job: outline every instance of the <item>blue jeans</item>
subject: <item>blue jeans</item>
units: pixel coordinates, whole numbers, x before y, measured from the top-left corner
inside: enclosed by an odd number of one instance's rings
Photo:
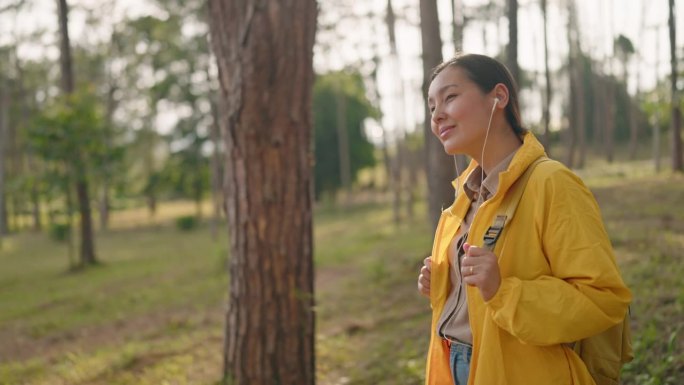
[[[472,349],[470,345],[452,342],[450,349],[450,366],[455,385],[466,385],[468,381]]]

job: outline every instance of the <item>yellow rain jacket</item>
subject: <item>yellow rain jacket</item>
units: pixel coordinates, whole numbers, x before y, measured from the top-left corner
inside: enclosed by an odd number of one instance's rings
[[[469,385],[593,385],[594,382],[581,359],[565,343],[571,343],[598,333],[623,321],[632,297],[620,275],[598,206],[592,194],[575,174],[555,160],[540,163],[532,174],[513,218],[504,230],[495,247],[502,279],[501,285],[494,297],[485,303],[477,287],[468,286],[466,292],[473,343]],[[442,213],[436,232],[432,253],[431,293],[432,323],[426,378],[426,385],[453,385],[449,365],[449,353],[435,329],[451,288],[447,250],[471,204],[462,187],[462,182],[477,165],[472,161],[470,166],[453,185],[460,190],[454,204]],[[529,164],[544,154],[543,146],[528,132],[508,169],[501,173],[498,192],[479,207],[469,232],[468,243],[482,247],[484,233],[492,223],[504,195]]]

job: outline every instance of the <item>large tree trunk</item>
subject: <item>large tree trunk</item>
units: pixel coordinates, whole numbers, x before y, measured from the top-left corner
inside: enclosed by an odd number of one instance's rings
[[[518,4],[517,0],[507,0],[507,10],[509,30],[509,41],[507,47],[507,65],[516,83],[520,86],[520,74],[518,62],[518,47],[517,34],[518,30],[517,26],[518,8]]]
[[[443,207],[447,207],[453,202],[454,192],[451,182],[455,175],[451,158],[446,154],[440,140],[433,135],[431,128],[431,115],[425,103],[425,116],[424,127],[426,162],[426,171],[428,182],[429,218],[434,230],[437,225]],[[440,34],[436,0],[420,0],[421,32],[424,77],[423,84],[423,95],[427,95],[432,69],[442,62],[442,40]]]
[[[81,242],[80,255],[80,263],[82,267],[96,263],[92,224],[92,220],[88,188],[87,173],[84,165],[81,167],[77,167],[76,184],[76,188],[80,217]],[[68,8],[66,0],[58,0],[58,8],[60,32],[61,37],[60,46],[60,63],[62,78],[61,86],[63,94],[69,94],[73,92],[74,88],[74,80],[68,30]],[[77,160],[81,158],[76,154]]]
[[[209,0],[212,41],[218,64],[221,89],[221,126],[224,131],[226,178],[224,185],[230,240],[230,288],[224,351],[224,376],[229,383],[237,385],[309,385],[315,383],[313,267],[312,254],[312,121],[313,51],[317,6],[315,0],[285,0],[264,2],[256,0]]]
[[[674,0],[669,0],[669,20],[668,18],[670,41],[671,73],[671,92],[672,114],[671,122],[672,132],[672,166],[674,171],[684,172],[684,166],[682,149],[681,126],[681,113],[679,104],[680,100],[677,90],[677,82],[678,72],[676,50],[676,28],[674,8],[675,7]]]

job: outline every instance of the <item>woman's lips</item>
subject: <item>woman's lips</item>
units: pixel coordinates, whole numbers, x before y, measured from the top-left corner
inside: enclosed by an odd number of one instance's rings
[[[440,127],[439,135],[440,139],[444,140],[454,128],[456,126],[446,126],[441,128]]]

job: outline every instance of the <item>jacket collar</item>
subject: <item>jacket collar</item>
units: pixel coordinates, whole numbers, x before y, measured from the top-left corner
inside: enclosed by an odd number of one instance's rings
[[[499,185],[495,195],[490,199],[495,199],[500,196],[504,195],[511,186],[524,172],[530,164],[540,157],[545,155],[544,147],[529,130],[523,137],[523,144],[516,152],[507,169],[499,174]],[[452,181],[452,185],[457,192],[457,198],[452,206],[445,210],[452,215],[457,215],[462,212],[463,216],[469,206],[470,201],[464,189],[464,183],[479,166],[473,159],[467,169]]]

